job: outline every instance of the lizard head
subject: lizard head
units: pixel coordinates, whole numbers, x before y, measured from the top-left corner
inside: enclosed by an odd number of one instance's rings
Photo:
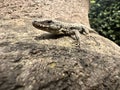
[[[48,20],[36,20],[32,22],[32,24],[34,27],[39,29],[45,31],[55,34],[58,34],[61,27],[60,24],[59,24],[56,22],[52,20],[46,19]]]

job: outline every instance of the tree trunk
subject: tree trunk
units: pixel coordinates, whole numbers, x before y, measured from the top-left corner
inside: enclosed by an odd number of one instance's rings
[[[2,0],[0,3],[0,20],[1,18],[0,25],[0,90],[120,90],[120,47],[111,41],[99,35],[94,33],[90,33],[90,38],[84,35],[81,35],[81,47],[77,47],[74,39],[67,36],[55,36],[37,29],[32,26],[32,20],[42,18],[49,18],[62,19],[63,21],[81,23],[89,27],[88,13],[89,9],[89,0]]]

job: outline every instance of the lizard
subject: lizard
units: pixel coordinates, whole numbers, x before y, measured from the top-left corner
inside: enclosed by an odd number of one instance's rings
[[[34,20],[32,23],[32,25],[36,28],[50,33],[58,35],[60,34],[71,35],[75,35],[75,36],[76,41],[77,39],[79,46],[81,41],[80,38],[81,34],[88,35],[90,34],[88,33],[96,33],[97,35],[97,32],[93,29],[84,25],[85,24],[71,23],[65,22],[53,19],[41,19],[39,20]]]

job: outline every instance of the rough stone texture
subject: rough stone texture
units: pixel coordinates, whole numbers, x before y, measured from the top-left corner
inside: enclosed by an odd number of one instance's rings
[[[64,19],[72,22],[76,22],[80,23],[81,22],[89,26],[87,17],[88,11],[88,5],[85,11],[83,7],[84,12],[84,16],[78,9],[78,5],[81,0],[23,0],[0,0],[0,20],[1,18],[0,27],[0,90],[120,90],[120,47],[111,41],[103,37],[96,34],[90,34],[91,38],[85,37],[87,36],[82,35],[81,40],[81,48],[77,47],[75,40],[74,40],[68,36],[57,36],[38,30],[33,27],[31,23],[34,18],[48,17]],[[58,1],[62,7],[57,7]],[[82,2],[87,3],[88,0],[82,0]],[[74,16],[75,13],[79,17]],[[68,5],[64,5],[64,3],[67,4]],[[55,4],[56,7],[54,8]]]
[[[88,9],[89,11],[88,7],[89,3],[88,1],[90,0],[4,0],[3,2],[2,0],[0,6],[4,8],[1,9],[1,14],[3,17],[6,13],[6,17],[8,16],[9,18],[9,14],[12,14],[11,18],[17,18],[23,16],[28,16],[36,18],[46,17],[49,18],[55,18],[64,20],[72,22],[83,23],[89,26],[88,15]],[[84,8],[85,7],[87,8]]]

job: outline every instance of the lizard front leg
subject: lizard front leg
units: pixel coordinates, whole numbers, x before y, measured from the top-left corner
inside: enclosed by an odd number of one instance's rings
[[[73,30],[75,34],[75,37],[77,41],[79,46],[80,46],[81,43],[80,36],[81,38],[79,30]]]

